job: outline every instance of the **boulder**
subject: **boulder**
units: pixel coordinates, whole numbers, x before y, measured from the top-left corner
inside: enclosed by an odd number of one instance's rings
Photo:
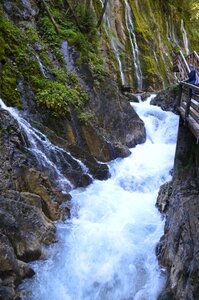
[[[11,200],[5,196],[0,196],[0,211],[1,215],[0,222],[1,232],[8,237],[11,244],[14,249],[16,256],[20,259],[27,261],[33,260],[39,258],[42,252],[42,243],[49,244],[55,241],[55,227],[52,222],[46,217],[40,209],[24,203],[22,201],[18,201],[18,193],[16,200]]]
[[[161,91],[152,99],[150,103],[153,105],[154,105],[158,106],[162,108],[162,110],[169,111],[171,111],[177,114],[178,114],[177,108],[178,102],[179,86],[177,85],[170,87],[165,90]]]

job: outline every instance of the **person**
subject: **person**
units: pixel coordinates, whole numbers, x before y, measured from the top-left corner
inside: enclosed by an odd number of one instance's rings
[[[196,71],[193,65],[190,65],[190,71],[188,76],[189,76],[188,82],[191,84],[194,84],[192,85],[196,84],[196,78],[197,76]]]
[[[189,77],[187,81],[184,82],[187,82],[198,87],[199,87],[199,76],[196,71],[193,65],[188,66],[190,67]],[[198,91],[194,89],[192,91],[193,94],[199,94],[199,91]]]

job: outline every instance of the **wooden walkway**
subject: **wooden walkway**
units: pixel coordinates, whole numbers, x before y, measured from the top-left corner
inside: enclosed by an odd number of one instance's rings
[[[183,80],[187,80],[190,70],[189,65],[192,64],[196,70],[199,75],[199,57],[195,51],[186,57],[183,56],[182,52],[179,52],[174,59],[173,72],[179,72],[182,81],[180,81],[179,99],[178,104],[178,110],[180,114],[184,121],[184,124],[189,127],[192,132],[196,138],[198,144],[199,140],[199,86],[193,85],[183,81]]]

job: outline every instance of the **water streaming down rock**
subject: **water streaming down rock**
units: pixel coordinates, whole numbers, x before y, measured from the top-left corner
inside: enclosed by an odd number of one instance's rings
[[[61,47],[61,52],[63,55],[64,59],[64,63],[66,67],[68,72],[74,72],[75,70],[75,65],[73,57],[73,52],[72,54],[73,50],[72,48],[68,43],[68,42],[64,40],[63,42],[62,40]]]
[[[103,17],[103,22],[106,33],[110,40],[111,45],[119,67],[121,80],[122,85],[125,85],[126,83],[123,67],[121,58],[120,57],[120,48],[117,42],[116,38],[113,34],[111,23],[112,18],[111,17],[111,11],[112,1],[109,1],[107,5],[106,10]],[[103,0],[100,0],[103,8],[104,3]]]
[[[175,12],[171,11],[171,16],[168,17],[168,21],[167,19],[165,20],[167,32],[167,37],[169,41],[174,47],[178,47],[180,50],[181,48],[178,41],[176,34],[174,22],[173,23],[174,15],[173,17],[174,13]]]
[[[127,0],[125,0],[125,15],[126,25],[129,35],[129,37],[132,49],[133,60],[135,71],[136,78],[137,82],[137,88],[140,90],[142,90],[142,74],[140,62],[139,51],[135,34],[134,29],[132,18],[132,14],[131,9]]]
[[[183,38],[184,48],[187,56],[189,53],[189,45],[186,31],[184,26],[184,22],[182,18],[181,21],[181,30]]]
[[[91,182],[91,178],[89,179],[90,176],[87,174],[88,170],[84,164],[80,161],[73,157],[72,157],[70,153],[55,145],[51,143],[47,137],[41,132],[37,129],[31,126],[30,123],[20,116],[19,112],[14,108],[6,106],[0,98],[0,107],[8,111],[17,121],[23,132],[25,137],[27,150],[28,150],[33,158],[35,164],[40,171],[45,172],[54,183],[54,185],[60,189],[64,192],[68,192],[74,187],[79,185],[77,181],[81,181],[81,176],[83,173],[87,177],[89,183]]]
[[[42,74],[44,78],[48,78],[45,68],[40,59],[38,55],[37,54],[35,55],[40,68]]]
[[[155,257],[155,247],[163,231],[163,221],[154,205],[160,185],[171,178],[170,171],[173,164],[178,120],[177,116],[169,112],[164,112],[160,108],[149,105],[150,98],[146,102],[132,104],[145,123],[147,132],[147,140],[145,144],[140,145],[132,149],[132,155],[125,159],[118,159],[110,163],[112,177],[105,182],[96,181],[86,189],[73,191],[71,219],[64,223],[57,224],[59,242],[47,251],[48,261],[36,263],[33,266],[37,274],[33,281],[28,280],[22,287],[32,291],[22,299],[31,300],[116,300],[128,299],[141,300],[155,300],[164,285],[165,279]]]

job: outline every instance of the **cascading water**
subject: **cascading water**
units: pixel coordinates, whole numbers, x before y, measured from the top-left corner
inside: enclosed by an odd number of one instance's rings
[[[184,22],[182,18],[181,21],[181,30],[183,38],[184,48],[187,56],[189,53],[189,51],[188,40],[186,31],[184,27]]]
[[[142,90],[142,74],[140,62],[139,51],[136,38],[134,31],[134,28],[132,20],[132,14],[131,9],[127,0],[125,0],[125,15],[126,25],[129,35],[129,37],[132,49],[133,59],[134,66],[135,70],[135,73],[137,81],[137,86],[139,90]]]
[[[104,25],[105,31],[110,40],[111,45],[115,56],[118,63],[122,85],[125,85],[126,82],[125,79],[122,62],[120,58],[120,47],[119,47],[115,37],[113,34],[111,27],[111,6],[110,2],[112,1],[109,1],[106,8],[103,19],[104,19]],[[103,0],[100,0],[102,6],[103,8],[104,4]]]
[[[174,17],[173,15],[174,15],[173,11],[171,11],[171,16],[168,17],[168,21],[166,18],[165,20],[167,32],[167,37],[169,41],[174,45],[172,46],[178,47],[180,49],[182,48],[180,47],[177,37],[176,38],[175,26],[173,21]]]
[[[72,192],[72,203],[71,218],[64,223],[57,223],[57,230],[59,242],[47,250],[48,260],[43,262],[38,262],[33,264],[36,274],[35,278],[24,283],[23,287],[30,292],[22,299],[33,300],[129,300],[156,300],[165,282],[164,275],[158,264],[155,254],[155,248],[158,241],[163,232],[164,223],[155,207],[155,203],[158,192],[159,186],[171,178],[170,171],[173,164],[177,131],[178,117],[170,112],[164,112],[160,108],[149,105],[150,98],[145,102],[132,104],[145,123],[147,134],[147,139],[145,143],[132,149],[132,153],[127,159],[118,159],[110,163],[112,177],[106,181],[96,181],[86,189],[77,189]]]
[[[48,76],[47,76],[45,68],[42,63],[38,55],[37,54],[35,55],[40,68],[42,74],[44,78],[48,78]]]
[[[59,187],[61,191],[66,192],[70,191],[75,186],[67,178],[67,173],[72,171],[71,164],[75,170],[80,170],[84,173],[87,173],[88,169],[84,166],[82,162],[73,157],[67,152],[61,148],[52,144],[44,134],[37,129],[32,127],[25,119],[21,117],[19,113],[16,109],[11,107],[7,107],[0,98],[0,107],[8,111],[18,123],[21,128],[25,134],[27,143],[27,148],[30,153],[36,161],[37,168],[42,171],[46,172],[51,180],[53,179],[55,186]]]

